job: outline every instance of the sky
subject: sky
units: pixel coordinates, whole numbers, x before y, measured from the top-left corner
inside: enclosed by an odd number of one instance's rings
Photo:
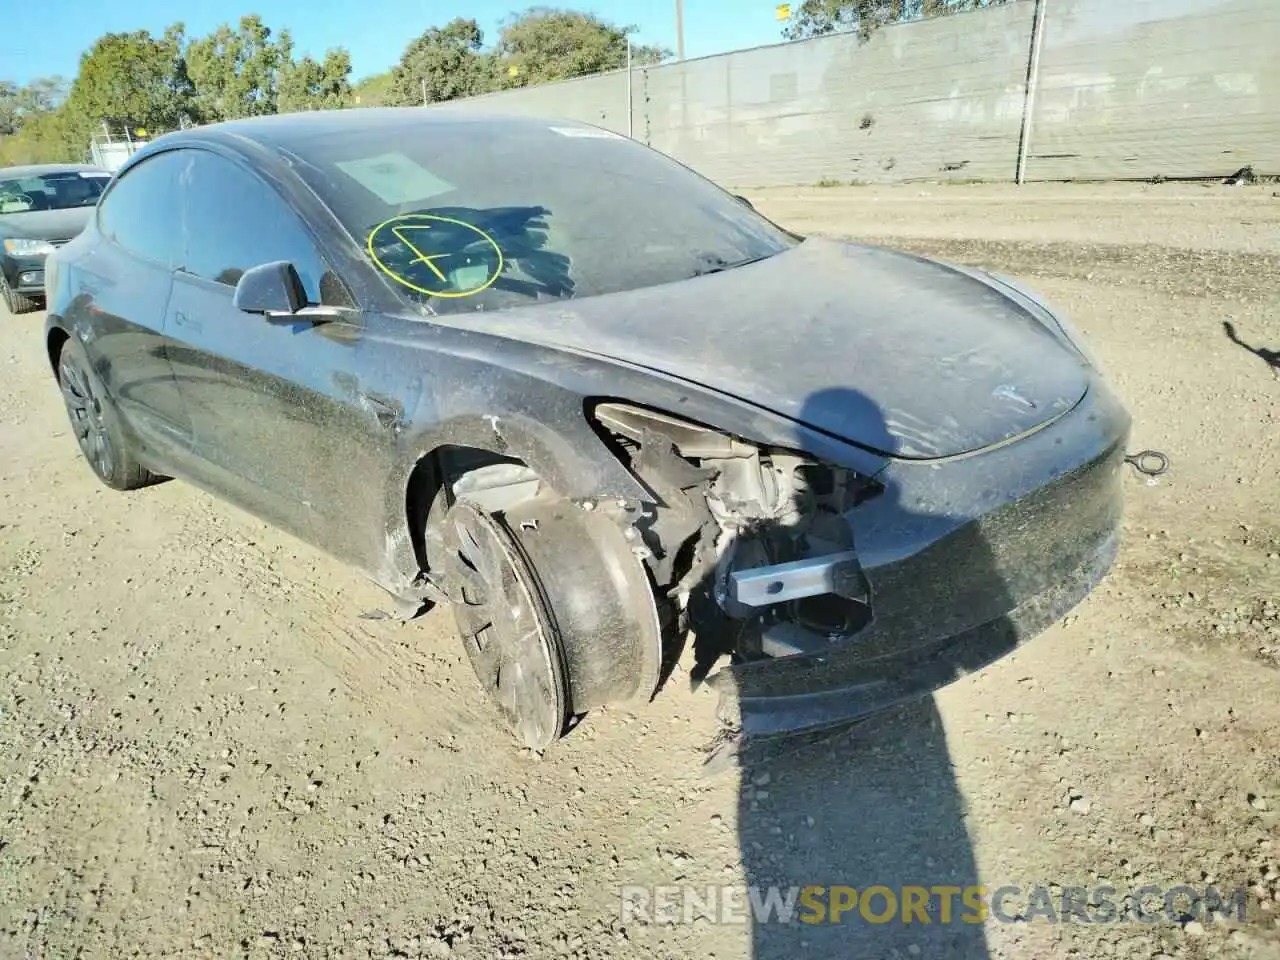
[[[0,31],[0,78],[24,83],[35,77],[57,74],[74,77],[80,57],[102,33],[147,29],[157,36],[173,21],[183,21],[189,36],[208,33],[224,22],[236,23],[243,14],[258,13],[274,31],[287,27],[293,36],[297,53],[319,57],[328,46],[345,46],[352,55],[353,80],[391,68],[410,39],[459,15],[477,19],[488,43],[495,41],[499,24],[512,13],[533,4],[533,0],[386,0],[375,3],[346,0],[114,0],[44,0],[40,5],[39,26],[17,32]],[[686,56],[692,58],[781,41],[780,24],[775,18],[776,0],[683,0]],[[638,26],[637,42],[676,48],[675,0],[552,0],[543,5],[588,10],[615,24]]]

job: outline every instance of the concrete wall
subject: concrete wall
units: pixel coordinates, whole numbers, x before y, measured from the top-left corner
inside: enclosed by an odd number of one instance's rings
[[[809,183],[825,179],[879,181],[941,177],[1006,178],[1014,167],[1022,113],[1033,5],[1022,1],[1003,8],[884,28],[864,43],[849,35],[767,47],[643,70],[643,121],[635,136],[718,181],[745,186]]]
[[[628,134],[628,113],[627,84],[625,70],[515,90],[504,91],[436,105],[436,109],[482,110],[526,116],[573,119],[601,126],[619,133]],[[633,88],[640,83],[640,72],[635,70],[632,77]]]
[[[1248,164],[1258,172],[1280,173],[1280,0],[1048,0],[1027,166],[1029,179],[1089,179],[1224,176]]]
[[[1018,0],[1004,6],[881,29],[867,43],[846,34],[633,70],[629,114],[626,76],[622,71],[439,105],[443,109],[482,110],[582,120],[633,136],[726,185],[750,187],[835,181],[1012,180],[1017,173],[1025,112],[1030,111],[1025,168],[1027,180],[1224,176],[1248,164],[1259,173],[1280,174],[1280,0],[1044,0],[1038,64],[1030,85],[1036,3]]]

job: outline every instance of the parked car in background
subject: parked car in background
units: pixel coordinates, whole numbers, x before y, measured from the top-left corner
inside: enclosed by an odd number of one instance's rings
[[[36,309],[44,298],[45,258],[56,248],[77,236],[87,224],[93,208],[111,176],[107,170],[84,164],[62,164],[0,168],[0,295],[11,313],[21,313]]]

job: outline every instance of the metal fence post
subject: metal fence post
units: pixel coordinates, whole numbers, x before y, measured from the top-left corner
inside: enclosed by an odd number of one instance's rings
[[[1025,182],[1026,166],[1031,140],[1032,124],[1040,67],[1040,59],[1045,20],[1045,7],[1047,0],[1035,0],[1027,76],[1025,87],[1023,113],[1019,141],[1015,179],[1016,183],[1020,185]]]
[[[634,139],[633,116],[632,45],[628,34],[627,41],[626,77],[627,123],[628,137]]]

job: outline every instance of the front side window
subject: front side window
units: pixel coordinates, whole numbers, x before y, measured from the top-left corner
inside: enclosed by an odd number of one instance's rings
[[[123,173],[102,200],[98,213],[99,230],[110,239],[136,255],[165,266],[173,266],[180,250],[182,228],[178,181],[187,162],[187,153],[180,151],[166,151],[143,160]]]
[[[255,175],[227,158],[202,150],[192,151],[192,162],[184,185],[187,242],[183,265],[184,272],[233,287],[247,269],[281,259],[291,262],[299,273],[309,300],[312,304],[350,305],[344,289],[328,268],[298,216],[275,191]]]
[[[350,131],[318,133],[289,145],[298,171],[361,245],[368,259],[404,297],[431,313],[490,310],[639,289],[725,269],[780,253],[798,241],[737,199],[673,161],[629,139],[588,127],[533,120],[433,119],[428,123],[408,120],[402,126],[353,120]]]
[[[6,179],[0,173],[0,215],[9,216],[32,212],[73,209],[94,206],[110,179],[110,174],[97,170],[81,171],[70,170],[50,172],[32,176]]]

